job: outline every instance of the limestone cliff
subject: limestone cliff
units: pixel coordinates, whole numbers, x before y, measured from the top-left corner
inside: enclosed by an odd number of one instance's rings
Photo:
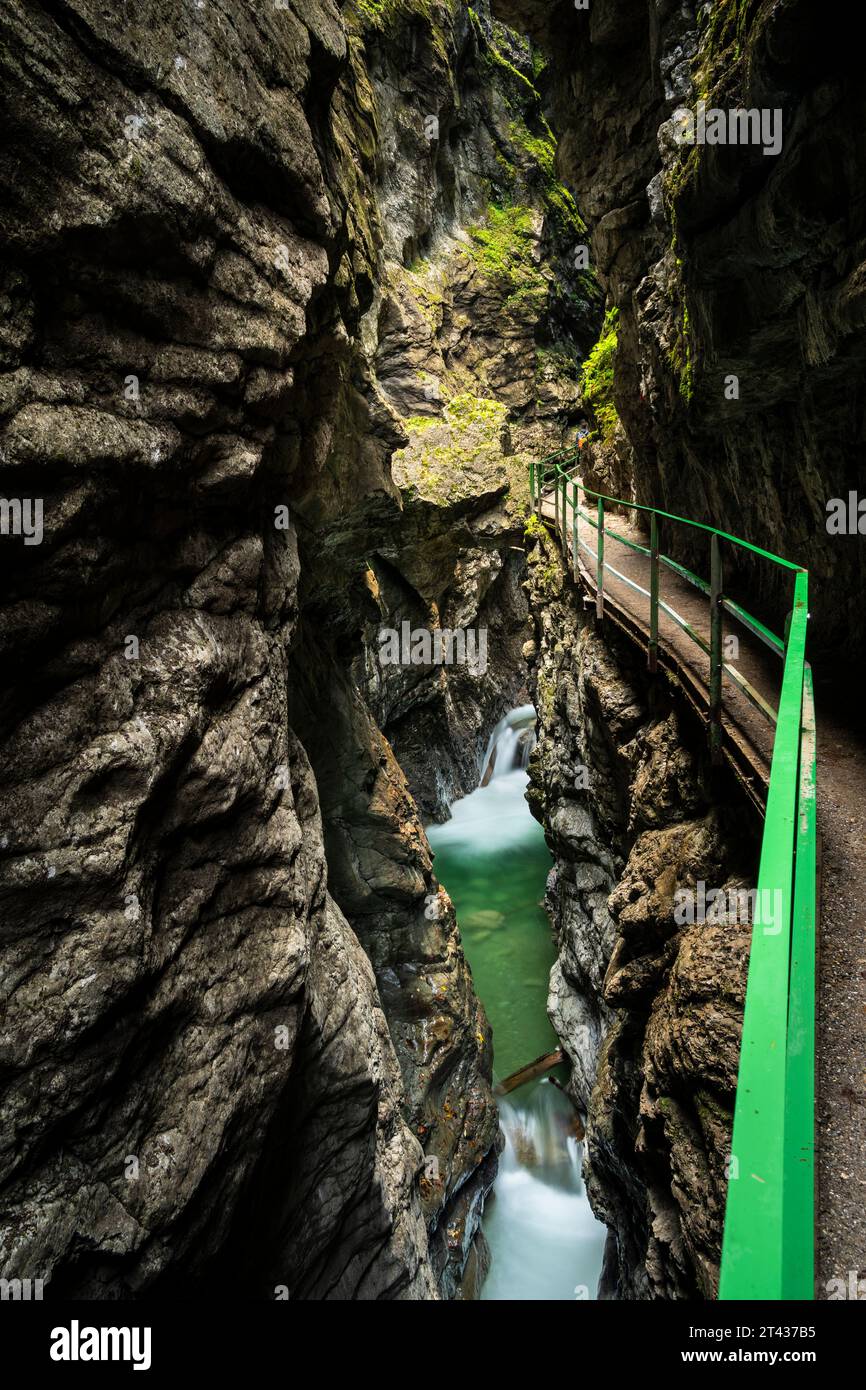
[[[127,1296],[171,1286],[192,1294],[218,1276],[230,1248],[253,1296],[435,1297],[417,1181],[423,1152],[405,1117],[402,1081],[370,965],[329,891],[317,783],[287,716],[288,661],[298,618],[297,479],[387,497],[389,449],[398,436],[355,347],[378,246],[358,192],[368,125],[340,12],[329,2],[235,11],[154,5],[129,15],[82,1],[49,9],[4,7],[2,479],[5,493],[44,498],[45,536],[38,548],[4,536],[4,649],[2,867],[4,937],[2,1269],[5,1275],[46,1277],[51,1296]],[[336,423],[348,414],[359,422],[359,459],[334,447]]]

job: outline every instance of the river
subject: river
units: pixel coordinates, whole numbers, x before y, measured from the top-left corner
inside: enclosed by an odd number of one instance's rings
[[[486,773],[493,759],[493,772],[488,783],[454,804],[449,822],[427,828],[438,876],[454,902],[477,993],[484,1004],[493,1029],[495,1077],[499,1080],[558,1045],[546,1013],[548,975],[556,955],[549,924],[541,903],[551,862],[542,830],[529,811],[524,795],[527,784],[526,762],[533,738],[534,711],[527,705],[507,716],[494,731],[484,760]],[[576,1114],[567,1098],[544,1077],[500,1100],[500,1119],[506,1143],[492,1197],[488,1199],[483,1223],[493,1259],[481,1296],[486,1300],[577,1300],[595,1298],[606,1233],[590,1209],[581,1178],[582,1145],[573,1134]]]

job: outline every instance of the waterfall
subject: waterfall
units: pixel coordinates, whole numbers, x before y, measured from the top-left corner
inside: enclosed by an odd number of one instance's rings
[[[526,705],[511,711],[501,719],[494,729],[489,739],[481,766],[480,786],[486,786],[491,780],[507,775],[516,770],[525,771],[535,742],[534,728],[536,716],[533,705]]]
[[[427,828],[439,875],[457,907],[463,942],[477,989],[493,1026],[495,1074],[501,1078],[557,1046],[545,1007],[555,950],[542,903],[550,859],[542,828],[534,819],[525,798],[528,760],[534,744],[535,709],[529,704],[511,712],[498,722],[487,744],[477,789],[453,804],[449,821]],[[499,1102],[504,1148],[493,1193],[485,1206],[483,1222],[493,1262],[480,1296],[486,1300],[565,1300],[595,1298],[606,1234],[590,1209],[581,1178],[582,1151],[576,1113],[568,1098],[547,1081],[534,1081]]]
[[[539,1177],[546,1175],[579,1191],[581,1146],[575,1135],[580,1131],[577,1113],[567,1098],[547,1081],[527,1092],[528,1098],[521,1103],[504,1097],[500,1103],[500,1121],[507,1142],[502,1167],[527,1167]]]
[[[505,1141],[494,1198],[485,1214],[485,1229],[496,1256],[481,1295],[483,1300],[593,1300],[602,1263],[603,1232],[587,1203],[581,1174],[583,1145],[577,1138],[576,1114],[568,1099],[549,1083],[542,1082],[526,1090],[525,1099],[500,1101],[500,1119]]]

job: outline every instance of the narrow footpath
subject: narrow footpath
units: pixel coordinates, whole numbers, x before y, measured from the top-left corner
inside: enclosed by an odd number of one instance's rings
[[[819,692],[817,709],[819,869],[820,915],[818,933],[816,1124],[816,1298],[851,1297],[858,1279],[866,1280],[866,903],[866,739],[830,713],[822,713]],[[728,678],[724,678],[724,747],[747,792],[762,803],[768,783],[774,728]],[[605,616],[644,649],[649,639],[649,599],[633,590],[625,580],[650,588],[650,560],[605,533],[604,559],[625,578],[604,574]],[[701,715],[708,709],[709,659],[664,611],[659,612],[659,667],[668,669]],[[782,660],[739,623],[726,619],[726,631],[740,639],[736,668],[775,711],[778,705]],[[699,590],[662,564],[660,568],[660,597],[708,643],[710,635],[709,602]],[[579,524],[579,579],[590,597],[596,597],[597,530],[583,519]],[[647,545],[646,532],[630,518],[617,514],[607,520],[624,537]],[[555,525],[553,494],[543,495],[542,518]],[[820,693],[821,671],[815,668],[816,683]]]

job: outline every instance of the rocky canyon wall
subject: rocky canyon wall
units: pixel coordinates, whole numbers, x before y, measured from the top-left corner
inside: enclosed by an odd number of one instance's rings
[[[593,266],[618,317],[611,394],[610,448],[598,450],[598,480],[631,490],[638,500],[715,524],[811,569],[812,656],[829,670],[842,656],[862,669],[865,651],[863,550],[856,535],[828,535],[827,502],[862,488],[864,432],[864,169],[857,152],[865,115],[854,7],[826,10],[802,0],[735,0],[700,3],[666,0],[595,0],[582,10],[565,0],[494,0],[497,15],[532,34],[551,55],[548,107],[560,136],[559,164],[589,224]],[[700,100],[711,110],[752,109],[778,117],[779,150],[765,155],[763,144],[681,144],[682,109],[696,110]],[[752,555],[726,552],[730,586],[741,584],[780,631],[791,602],[786,576]],[[708,557],[673,530],[662,541],[706,570]]]
[[[0,1188],[0,1272],[49,1280],[49,1296],[200,1295],[239,1275],[250,1297],[423,1298],[471,1295],[483,1270],[478,1211],[496,1161],[489,1030],[472,986],[450,904],[436,883],[418,809],[435,816],[474,781],[488,728],[518,694],[528,614],[519,575],[527,451],[574,423],[574,365],[599,328],[599,292],[564,260],[580,218],[556,176],[529,43],[492,24],[486,6],[293,0],[260,6],[149,3],[130,10],[65,0],[5,6],[0,23],[4,139],[0,153],[0,489],[4,502],[41,499],[45,529],[38,546],[3,527],[1,897],[3,918]],[[381,667],[378,631],[402,623],[491,629],[487,672]]]
[[[596,430],[582,470],[590,486],[714,524],[810,567],[811,653],[819,686],[835,694],[866,655],[862,546],[855,535],[829,534],[827,503],[862,486],[864,316],[862,162],[855,153],[864,108],[851,10],[827,13],[800,0],[689,4],[674,0],[595,0],[583,7],[566,0],[494,0],[494,13],[531,36],[549,56],[544,85],[546,108],[560,135],[558,163],[587,220],[591,267],[606,291],[605,321],[585,379],[586,404]],[[588,1186],[596,1211],[611,1227],[603,1296],[712,1297],[716,1284],[748,934],[735,923],[684,929],[672,918],[675,888],[755,882],[755,841],[732,789],[708,783],[701,735],[609,632],[602,645],[550,541],[536,528],[529,589],[538,645],[534,687],[542,736],[533,768],[533,804],[557,860],[548,899],[561,944],[548,1007],[575,1068],[571,1088],[588,1115]],[[781,633],[791,601],[788,577],[756,556],[725,547],[726,583]],[[683,141],[683,112],[753,108],[776,124],[778,148]],[[680,531],[662,526],[662,547],[708,574],[708,557]]]
[[[714,923],[678,923],[674,916],[675,892],[705,883],[733,892],[753,886],[760,829],[745,815],[739,790],[708,767],[704,733],[666,682],[649,682],[641,656],[613,632],[598,633],[550,536],[538,534],[529,553],[529,584],[537,631],[534,685],[540,738],[531,766],[530,804],[545,827],[555,863],[548,882],[547,903],[560,948],[551,979],[548,1011],[572,1066],[570,1091],[587,1118],[585,1177],[592,1206],[610,1228],[600,1295],[609,1298],[713,1298],[716,1292],[750,928],[726,912]]]

